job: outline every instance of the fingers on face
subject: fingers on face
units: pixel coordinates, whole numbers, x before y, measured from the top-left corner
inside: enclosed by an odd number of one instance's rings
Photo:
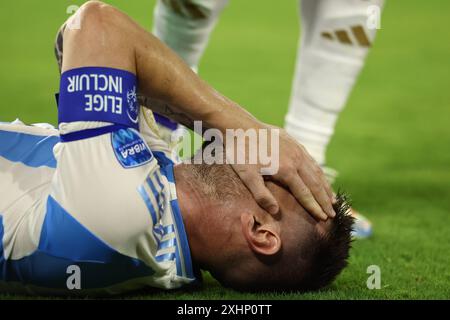
[[[325,214],[329,217],[334,217],[335,213],[333,208],[332,203],[334,196],[330,185],[323,172],[322,168],[318,165],[316,161],[310,157],[310,161],[304,160],[309,163],[298,169],[298,174],[300,178],[304,183],[309,190],[313,197],[322,209]]]
[[[334,199],[334,195],[330,184],[323,171],[321,167],[316,163],[315,162],[315,166],[313,170],[314,170],[321,183],[325,190],[329,199]]]
[[[327,216],[332,218],[336,215],[332,206],[332,198],[326,191],[323,187],[323,185],[321,181],[320,182],[316,180],[316,181],[312,182],[311,186],[310,188],[315,199],[327,215]]]
[[[327,216],[323,211],[320,206],[317,202],[309,189],[303,181],[298,175],[288,175],[281,178],[282,181],[296,199],[311,215],[317,219],[322,220],[326,220]]]
[[[242,169],[240,170],[236,170],[237,173],[248,189],[249,189],[258,205],[271,214],[277,214],[279,210],[278,204],[274,196],[266,186],[263,177],[256,171]]]

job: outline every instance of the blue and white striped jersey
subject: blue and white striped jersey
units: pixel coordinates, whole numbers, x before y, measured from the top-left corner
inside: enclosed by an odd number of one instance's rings
[[[58,130],[40,126],[26,126],[19,122],[0,125],[0,292],[24,292],[59,294],[115,294],[148,287],[168,289],[177,288],[195,281],[189,246],[178,203],[170,151],[149,127],[149,122],[153,122],[146,110],[141,110],[141,133],[128,128],[88,139],[64,143],[60,143]],[[70,123],[74,126],[86,126],[88,123]]]

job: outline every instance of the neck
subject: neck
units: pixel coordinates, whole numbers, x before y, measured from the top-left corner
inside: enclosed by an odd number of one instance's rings
[[[196,187],[196,180],[192,173],[192,170],[189,170],[189,165],[182,164],[174,167],[174,173],[176,182],[177,196],[190,247],[193,263],[204,269],[208,262],[208,250],[205,249],[204,229],[203,223],[208,219],[208,206]]]

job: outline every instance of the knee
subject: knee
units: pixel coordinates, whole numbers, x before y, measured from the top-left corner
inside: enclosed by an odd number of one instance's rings
[[[114,8],[102,2],[98,1],[89,1],[83,5],[80,9],[81,19],[81,28],[85,28],[89,29],[93,28],[98,29],[103,27],[107,29],[107,24],[109,20],[108,17],[114,14]]]
[[[91,32],[92,30],[99,31],[102,29],[108,30],[108,24],[117,19],[118,12],[115,8],[109,5],[99,1],[88,1],[80,7],[78,11],[70,18],[67,24],[67,29],[71,30],[75,30]]]
[[[98,1],[89,1],[81,7],[71,19],[78,19],[73,21],[68,21],[63,35],[64,39],[63,44],[63,61],[62,71],[86,65],[109,65],[117,68],[134,70],[131,66],[134,55],[134,43],[131,35],[135,27],[127,16],[111,6]]]
[[[100,12],[103,8],[108,6],[109,5],[101,1],[91,0],[86,2],[80,7],[80,10],[82,10],[87,13],[89,12],[90,13],[95,14]]]

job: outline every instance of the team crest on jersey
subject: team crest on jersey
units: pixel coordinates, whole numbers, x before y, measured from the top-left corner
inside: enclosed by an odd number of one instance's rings
[[[137,99],[136,87],[132,87],[134,88],[128,91],[127,92],[127,102],[129,107],[127,111],[127,114],[130,120],[134,123],[138,123],[138,113],[139,109]]]
[[[128,128],[130,129],[122,129],[112,133],[111,138],[113,147],[116,157],[121,165],[125,168],[132,168],[140,166],[145,164],[149,162],[153,159],[153,155],[150,149],[145,142],[140,136],[134,129]]]

